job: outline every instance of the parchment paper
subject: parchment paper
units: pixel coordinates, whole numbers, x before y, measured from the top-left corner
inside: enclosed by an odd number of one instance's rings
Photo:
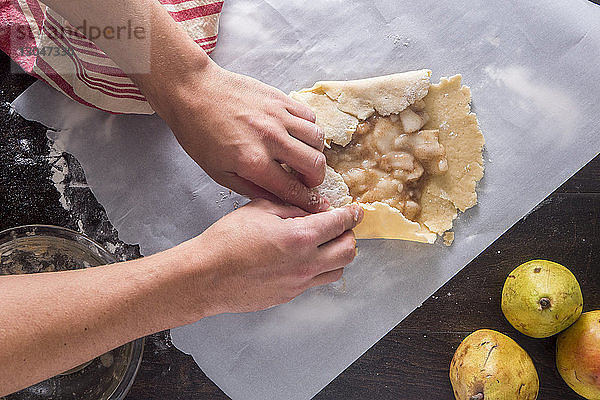
[[[252,75],[287,92],[323,79],[357,78],[428,67],[434,71],[434,80],[460,72],[473,91],[474,107],[486,139],[486,173],[479,187],[480,204],[456,220],[456,239],[452,247],[383,240],[360,241],[358,256],[344,274],[344,282],[313,290],[285,305],[258,313],[216,316],[172,331],[174,345],[192,355],[203,371],[234,399],[309,399],[541,200],[599,152],[600,92],[600,8],[585,1],[442,1],[434,0],[404,1],[364,0],[358,1],[228,0],[225,4],[215,60],[229,69]],[[49,88],[36,83],[13,103],[22,115],[61,130],[48,132],[60,147],[75,155],[85,168],[88,182],[125,242],[140,243],[144,255],[159,251],[197,234],[244,199],[214,184],[180,149],[166,126],[157,117],[108,115],[71,102]]]

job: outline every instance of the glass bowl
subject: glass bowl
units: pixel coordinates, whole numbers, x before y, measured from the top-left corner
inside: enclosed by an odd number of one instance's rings
[[[36,273],[86,268],[116,262],[112,254],[84,235],[68,229],[54,226],[38,225],[27,225],[0,231],[0,275]],[[144,339],[140,338],[115,349],[75,368],[0,399],[13,400],[123,400],[134,381],[142,358]]]

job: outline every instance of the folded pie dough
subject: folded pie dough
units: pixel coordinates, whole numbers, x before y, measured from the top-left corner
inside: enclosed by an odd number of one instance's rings
[[[291,97],[312,109],[317,116],[316,123],[324,130],[326,144],[335,143],[344,147],[350,142],[358,124],[376,113],[382,116],[399,113],[422,98],[429,120],[422,129],[439,130],[439,143],[444,146],[448,165],[448,171],[440,175],[428,175],[423,184],[420,202],[421,211],[415,221],[409,220],[397,209],[383,202],[360,203],[364,211],[363,221],[354,230],[357,238],[378,238],[401,239],[429,243],[433,243],[437,236],[452,228],[452,222],[457,216],[457,209],[464,211],[477,203],[476,184],[483,176],[483,163],[482,154],[484,139],[475,116],[470,109],[471,94],[469,88],[461,85],[461,76],[457,75],[450,78],[442,78],[439,84],[429,84],[431,70],[420,70],[372,78],[350,81],[331,81],[317,82],[312,88],[290,93]],[[335,208],[352,202],[349,190],[341,175],[328,166],[325,181],[314,190],[326,197]]]
[[[324,131],[326,144],[329,146],[331,142],[344,146],[350,142],[360,120],[365,120],[376,112],[384,116],[400,112],[416,101],[422,99],[427,93],[429,85],[430,70],[421,70],[365,79],[346,81],[324,81],[318,82],[311,88],[289,93],[290,97],[310,107],[316,113],[316,122]]]

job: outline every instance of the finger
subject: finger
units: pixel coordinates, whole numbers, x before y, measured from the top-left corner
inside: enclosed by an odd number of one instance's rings
[[[323,153],[293,138],[283,141],[283,144],[273,151],[275,157],[280,163],[284,163],[302,175],[302,180],[305,185],[309,187],[315,187],[321,184],[324,180],[326,169],[326,159]]]
[[[277,201],[272,201],[260,199],[256,199],[251,203],[255,203],[255,206],[260,208],[265,211],[272,214],[284,219],[291,218],[303,217],[310,214],[298,207],[291,205],[282,203],[278,198]]]
[[[234,173],[228,173],[228,176],[223,180],[225,185],[233,190],[237,193],[241,194],[253,200],[250,204],[280,217],[281,218],[288,218],[303,217],[309,214],[306,211],[294,206],[282,203],[278,197],[257,185],[241,177]]]
[[[321,128],[315,124],[306,120],[291,115],[285,119],[284,124],[289,134],[295,138],[303,142],[321,152],[324,150],[324,134]]]
[[[326,199],[314,193],[295,176],[291,173],[285,171],[281,165],[273,159],[264,166],[264,167],[246,171],[239,175],[253,182],[277,196],[283,201],[299,207],[309,212],[318,212],[326,210],[330,206]]]
[[[319,286],[335,282],[341,279],[345,268],[340,268],[335,270],[326,272],[318,275],[310,281],[310,287]]]
[[[268,191],[246,179],[234,173],[228,173],[221,179],[219,179],[219,183],[223,184],[224,186],[228,187],[237,193],[251,199],[261,198],[279,203],[279,198]]]
[[[336,238],[346,231],[354,228],[362,220],[363,214],[362,208],[357,204],[351,204],[351,205],[319,213],[306,216],[302,221],[308,231],[315,232],[316,240],[318,245],[328,242]]]
[[[314,123],[316,119],[315,113],[309,108],[301,103],[290,98],[288,98],[289,100],[286,106],[286,110],[291,114],[295,116]]]
[[[348,230],[338,237],[326,243],[319,246],[317,255],[315,262],[322,267],[320,271],[321,273],[338,269],[347,265],[352,262],[356,255],[356,241],[354,233],[352,230]]]

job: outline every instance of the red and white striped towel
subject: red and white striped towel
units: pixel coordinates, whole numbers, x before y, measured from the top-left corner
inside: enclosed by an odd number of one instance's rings
[[[90,40],[57,13],[37,0],[0,0],[0,48],[5,52],[28,73],[46,82],[71,98],[88,106],[115,113],[140,113],[149,114],[154,112],[136,86],[116,64]],[[193,39],[209,54],[214,48],[217,40],[219,16],[224,1],[204,0],[159,0],[175,21],[180,24]]]

